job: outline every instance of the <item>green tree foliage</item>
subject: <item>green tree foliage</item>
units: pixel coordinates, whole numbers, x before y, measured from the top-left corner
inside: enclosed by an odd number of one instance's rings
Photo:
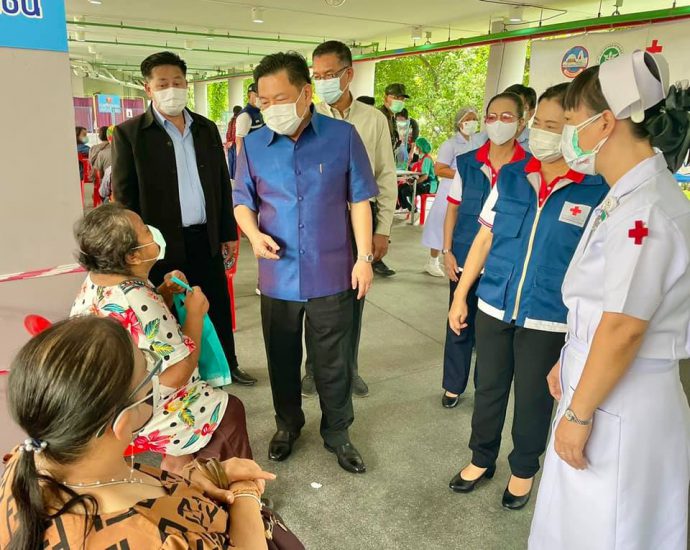
[[[222,80],[209,83],[207,87],[208,118],[220,125],[227,118],[227,114],[229,110],[228,85],[228,80]]]
[[[407,111],[420,123],[420,134],[428,139],[436,152],[442,142],[454,133],[453,122],[456,112],[465,105],[470,105],[479,110],[483,104],[489,53],[489,46],[410,56],[378,62],[376,66],[375,91],[378,105],[382,102],[385,88],[388,84],[397,82],[405,84],[407,92],[411,97],[406,103]]]
[[[194,112],[195,108],[194,83],[190,83],[187,89],[187,107]]]

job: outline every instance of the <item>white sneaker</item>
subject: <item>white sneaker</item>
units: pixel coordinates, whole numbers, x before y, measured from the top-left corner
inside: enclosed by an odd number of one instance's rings
[[[434,258],[430,257],[425,267],[425,271],[430,275],[436,277],[445,277],[445,273],[443,269],[440,264],[438,257]]]

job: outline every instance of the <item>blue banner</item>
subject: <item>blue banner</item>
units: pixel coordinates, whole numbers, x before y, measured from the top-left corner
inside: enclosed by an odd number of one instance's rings
[[[67,52],[67,33],[64,0],[0,0],[0,47]]]
[[[99,94],[97,97],[97,104],[98,112],[102,113],[119,114],[121,113],[121,99],[119,95],[105,94]]]

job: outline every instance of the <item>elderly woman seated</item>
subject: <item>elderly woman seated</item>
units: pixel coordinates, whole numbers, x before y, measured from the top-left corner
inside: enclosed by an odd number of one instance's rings
[[[9,379],[9,404],[11,415],[30,438],[4,459],[7,465],[0,488],[0,549],[17,550],[44,548],[189,548],[224,549],[232,546],[245,550],[267,549],[260,499],[266,481],[275,478],[251,460],[235,458],[219,463],[215,462],[231,484],[223,491],[195,467],[186,467],[182,478],[154,468],[129,464],[123,457],[124,450],[147,423],[158,398],[156,388],[162,361],[157,355],[137,349],[126,330],[114,320],[92,317],[80,317],[57,323],[28,342],[15,357]]]
[[[196,287],[185,297],[186,319],[181,329],[171,311],[172,294],[184,290],[169,282],[172,274],[184,280],[184,275],[179,272],[170,273],[161,287],[156,288],[147,280],[151,267],[165,255],[165,242],[158,230],[144,224],[138,215],[116,204],[108,204],[91,211],[78,223],[75,232],[79,250],[79,262],[89,272],[71,311],[71,316],[94,315],[115,319],[125,327],[138,347],[156,353],[164,361],[158,391],[162,398],[150,421],[132,444],[136,451],[152,451],[166,455],[161,467],[176,474],[194,456],[227,459],[233,457],[252,458],[247,432],[244,407],[239,399],[219,389],[215,389],[200,379],[197,367],[203,322],[209,305],[201,289]]]

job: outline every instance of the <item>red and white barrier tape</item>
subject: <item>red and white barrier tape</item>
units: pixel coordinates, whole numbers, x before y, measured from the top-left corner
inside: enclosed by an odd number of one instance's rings
[[[36,270],[9,274],[0,275],[0,282],[4,282],[40,278],[58,275],[84,272],[85,270],[78,264],[67,264],[50,268]]]

